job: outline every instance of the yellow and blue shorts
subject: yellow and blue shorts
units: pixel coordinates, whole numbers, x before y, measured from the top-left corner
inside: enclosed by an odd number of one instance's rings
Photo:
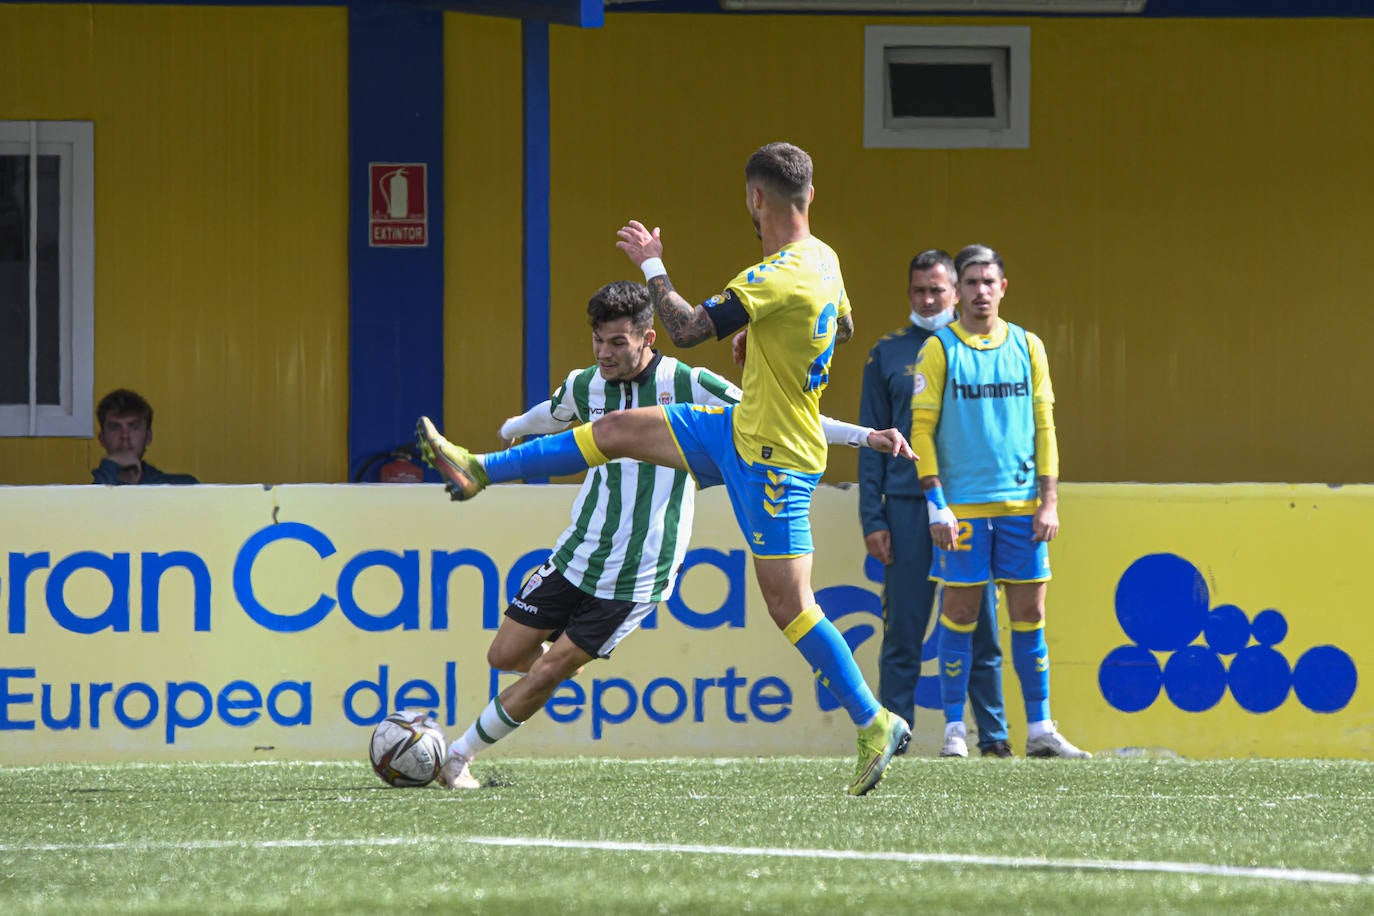
[[[737,522],[754,556],[764,558],[780,558],[811,554],[814,550],[809,515],[811,499],[821,475],[765,465],[747,463],[739,455],[733,443],[732,428],[733,406],[724,407],[689,404],[669,404],[662,408],[671,433],[697,486],[702,489],[723,483],[727,489]]]
[[[934,547],[929,578],[947,585],[958,586],[984,585],[990,578],[999,583],[1031,583],[1048,581],[1051,577],[1047,542],[1033,540],[1032,515],[959,519],[959,532],[953,550],[947,551]]]

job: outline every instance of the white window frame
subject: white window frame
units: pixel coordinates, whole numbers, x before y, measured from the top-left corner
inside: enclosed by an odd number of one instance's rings
[[[34,121],[0,121],[0,154],[30,156],[31,237],[36,237],[36,156],[53,154],[60,158],[59,298],[60,402],[56,405],[37,405],[36,364],[37,334],[36,261],[31,262],[29,288],[30,330],[30,374],[28,404],[0,404],[0,437],[93,437],[94,338],[94,232],[93,123],[88,121]]]
[[[1028,148],[1030,128],[1030,28],[1025,26],[865,26],[863,147],[867,148]],[[992,70],[995,112],[993,118],[890,118],[891,107],[888,63],[894,60],[911,63],[988,63]]]

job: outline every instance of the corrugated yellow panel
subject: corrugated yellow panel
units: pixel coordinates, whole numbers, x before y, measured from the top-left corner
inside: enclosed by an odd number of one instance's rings
[[[94,39],[93,6],[69,4],[44,5],[0,4],[0,83],[7,87],[0,99],[0,119],[88,119],[97,82],[90,68]]]
[[[93,119],[96,148],[95,397],[114,387],[133,387],[150,399],[156,411],[156,441],[146,457],[165,469],[190,472],[206,482],[341,481],[346,475],[347,374],[347,32],[343,9],[94,6],[3,7],[0,16],[36,41],[16,43],[0,68],[58,74],[53,87],[6,94],[0,116]],[[0,477],[13,482],[85,482],[102,453],[95,442],[47,440],[29,444],[0,439]]]
[[[553,284],[556,294],[579,294],[634,271],[613,246],[615,229],[632,216],[661,226],[674,283],[692,301],[702,301],[759,252],[743,210],[742,165],[749,152],[765,142],[788,138],[812,151],[817,168],[812,228],[838,249],[855,309],[856,341],[838,349],[823,409],[842,418],[857,413],[862,363],[869,344],[907,319],[905,264],[921,248],[984,242],[1003,252],[1011,279],[1003,314],[1042,334],[1052,359],[1064,474],[1068,479],[1361,481],[1374,475],[1374,426],[1353,416],[1345,394],[1374,388],[1374,362],[1336,341],[1361,341],[1374,332],[1374,312],[1361,306],[1356,267],[1373,234],[1366,216],[1374,206],[1374,121],[1352,115],[1374,102],[1374,20],[930,19],[918,24],[1029,25],[1032,31],[1031,146],[1023,150],[864,150],[861,138],[863,28],[869,24],[914,24],[910,18],[612,15],[603,30],[552,30],[553,140]],[[575,364],[585,351],[579,313],[555,308],[554,367]],[[724,344],[706,344],[684,356],[733,375]],[[854,454],[832,451],[830,481],[854,478]],[[650,75],[636,69],[652,48]]]
[[[838,350],[825,410],[852,417],[866,345],[905,320],[905,263],[918,248],[983,241],[1002,249],[1012,278],[1005,313],[1045,337],[1055,375],[1065,476],[1075,479],[1206,480],[1369,480],[1374,431],[1353,417],[1343,393],[1371,387],[1374,363],[1331,342],[1368,336],[1374,320],[1348,278],[1371,234],[1364,217],[1374,203],[1374,123],[1349,115],[1374,101],[1374,22],[1367,20],[1012,20],[1032,26],[1032,137],[1029,150],[863,150],[859,117],[863,25],[907,21],[846,17],[609,16],[605,30],[552,29],[554,376],[586,361],[585,296],[603,282],[635,273],[614,246],[614,230],[631,216],[662,225],[675,282],[691,300],[706,298],[758,252],[742,207],[742,160],[763,141],[792,138],[817,156],[816,232],[839,249],[856,311],[857,341]],[[213,480],[340,479],[346,417],[346,21],[342,9],[0,6],[0,79],[0,117],[93,118],[97,137],[97,387],[140,386],[160,410],[154,462]],[[519,405],[519,24],[512,21],[448,15],[448,422],[467,438],[482,435]],[[15,482],[80,481],[96,456],[79,442],[0,440],[0,479]],[[624,68],[654,48],[655,84],[679,89],[649,94]],[[733,374],[723,344],[688,353],[691,360]],[[838,452],[829,479],[852,478],[853,453]],[[466,378],[500,393],[474,407]]]
[[[96,82],[90,64],[93,44],[92,7],[79,5],[40,6],[0,4],[0,84],[7,88],[0,95],[0,120],[52,119],[92,119]],[[90,481],[90,469],[99,461],[90,461],[92,443],[87,440],[51,438],[0,438],[0,484],[82,483]]]
[[[521,26],[518,20],[445,13],[445,388],[445,432],[455,440],[485,451],[496,446],[500,422],[526,408],[520,399],[523,368],[522,199],[523,128],[522,123]]]

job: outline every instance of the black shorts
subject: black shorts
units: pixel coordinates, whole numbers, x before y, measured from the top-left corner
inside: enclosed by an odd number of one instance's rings
[[[563,632],[577,646],[590,655],[606,659],[619,642],[636,629],[657,603],[607,599],[586,593],[569,582],[550,561],[532,574],[505,612],[506,616],[518,623],[532,628],[552,631],[550,639],[555,641]]]

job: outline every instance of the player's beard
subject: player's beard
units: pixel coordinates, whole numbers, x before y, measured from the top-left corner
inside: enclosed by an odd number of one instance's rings
[[[635,359],[628,364],[628,368],[624,368],[618,365],[611,367],[602,367],[602,369],[610,368],[615,372],[613,376],[607,377],[604,370],[602,374],[609,382],[626,383],[633,381],[646,368],[648,363],[652,358],[652,345],[646,341],[640,348]]]

